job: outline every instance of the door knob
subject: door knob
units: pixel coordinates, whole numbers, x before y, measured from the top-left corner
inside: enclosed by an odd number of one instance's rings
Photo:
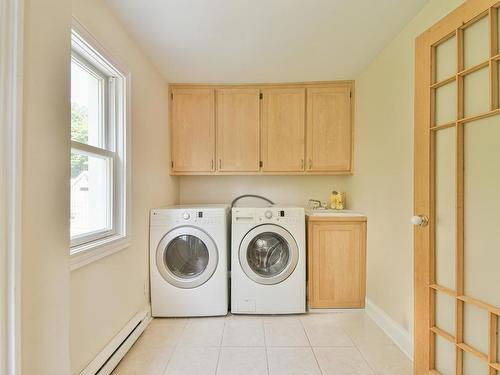
[[[416,215],[411,218],[411,223],[416,226],[420,226],[422,227],[428,225],[429,221],[428,217],[424,215]]]

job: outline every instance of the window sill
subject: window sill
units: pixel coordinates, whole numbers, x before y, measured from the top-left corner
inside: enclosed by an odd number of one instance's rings
[[[70,271],[73,271],[120,251],[130,246],[131,242],[130,236],[115,235],[111,237],[90,243],[81,245],[71,248],[70,263]]]

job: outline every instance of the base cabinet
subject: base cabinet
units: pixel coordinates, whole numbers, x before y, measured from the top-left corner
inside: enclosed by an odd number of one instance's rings
[[[309,308],[361,308],[365,306],[366,276],[366,217],[344,218],[326,218],[308,217],[308,302]]]

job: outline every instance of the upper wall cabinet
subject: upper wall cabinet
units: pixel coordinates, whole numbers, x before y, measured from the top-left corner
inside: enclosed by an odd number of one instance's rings
[[[199,85],[177,84],[171,86],[171,147],[172,153],[171,174],[177,175],[212,174],[216,175],[245,174],[286,174],[290,175],[313,174],[351,174],[353,169],[353,125],[354,81],[349,81],[322,83],[247,85]]]
[[[171,117],[172,129],[171,138],[172,142],[171,147],[172,156],[171,165],[171,169],[173,173],[203,173],[215,171],[214,159],[215,147],[215,113],[214,111],[215,99],[214,89],[195,89],[172,89],[171,94]]]
[[[223,172],[258,172],[260,159],[259,135],[260,117],[260,93],[259,89],[246,89],[219,89],[217,92],[217,155],[218,163],[217,170]]]
[[[305,88],[284,88],[282,89],[266,89],[262,90],[262,119],[261,128],[262,132],[261,139],[262,170],[266,172],[300,172],[304,170],[304,151],[305,129]]]
[[[350,173],[352,170],[352,146],[353,140],[352,133],[352,126],[351,85],[333,87],[323,88],[313,88],[307,89],[307,171],[322,172],[334,171]]]

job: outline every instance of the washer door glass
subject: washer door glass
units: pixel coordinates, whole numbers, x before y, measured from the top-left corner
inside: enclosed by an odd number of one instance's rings
[[[273,285],[282,282],[288,278],[296,268],[299,258],[299,250],[296,242],[292,235],[282,227],[274,224],[265,224],[256,227],[249,231],[244,237],[240,245],[239,252],[239,258],[240,264],[245,274],[252,280],[260,284],[269,285]]]
[[[277,233],[269,232],[264,232],[254,237],[248,246],[247,253],[247,260],[250,267],[257,274],[264,277],[270,277],[275,276],[282,272],[287,266],[290,260],[290,249],[285,239]]]
[[[218,265],[218,250],[212,238],[205,232],[199,228],[188,226],[184,226],[175,229],[167,233],[162,239],[157,247],[156,256],[156,266],[163,279],[172,285],[181,288],[194,288],[200,286],[212,277]]]
[[[206,269],[209,261],[209,255],[207,247],[201,239],[192,235],[181,235],[172,240],[168,245],[164,257],[164,262],[166,266],[175,276],[185,279],[189,279],[198,276]]]

